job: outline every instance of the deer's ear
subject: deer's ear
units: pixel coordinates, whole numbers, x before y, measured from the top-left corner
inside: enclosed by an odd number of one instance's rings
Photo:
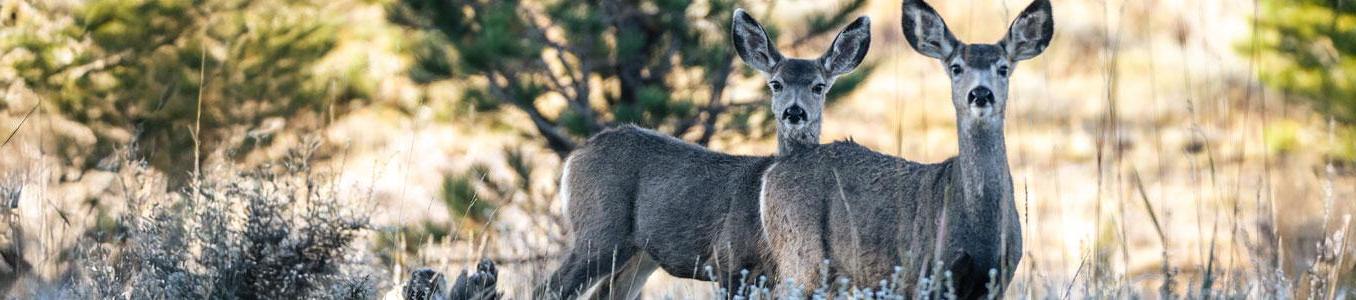
[[[1022,11],[1009,27],[1009,31],[1000,43],[1006,50],[1012,61],[1018,61],[1032,58],[1042,53],[1052,40],[1054,24],[1051,9],[1051,4],[1049,0],[1036,0]]]
[[[864,59],[868,51],[871,39],[870,26],[870,19],[864,16],[857,19],[836,36],[830,48],[820,59],[822,65],[833,77],[848,73],[857,67]]]
[[[735,9],[732,24],[732,39],[737,54],[750,66],[765,73],[771,72],[772,68],[783,59],[765,30],[761,25],[742,9]]]
[[[950,56],[960,43],[951,33],[942,19],[933,8],[921,0],[904,0],[901,25],[905,38],[914,49],[923,55],[939,59],[943,59]]]

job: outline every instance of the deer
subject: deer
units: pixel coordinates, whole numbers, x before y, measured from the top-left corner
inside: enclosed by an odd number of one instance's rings
[[[902,294],[913,294],[925,276],[949,272],[958,298],[973,299],[989,295],[1001,296],[1021,260],[1022,232],[1014,202],[1012,181],[1005,148],[1004,123],[1008,97],[1008,81],[1018,62],[1038,56],[1049,45],[1054,29],[1050,0],[1035,0],[1017,16],[1002,39],[994,44],[969,44],[958,41],[935,10],[922,0],[903,0],[902,32],[912,49],[941,63],[951,80],[951,101],[955,109],[959,154],[940,163],[925,164],[875,152],[849,140],[830,143],[781,157],[763,174],[759,205],[761,220],[773,264],[783,278],[783,285],[798,284],[810,291],[824,278],[846,279],[872,288],[879,279],[898,278],[896,290]],[[795,288],[778,286],[778,293],[794,293]],[[934,283],[945,280],[936,275]]]
[[[761,24],[741,9],[734,10],[731,35],[737,54],[746,64],[762,73],[771,92],[771,106],[776,123],[778,150],[776,156],[747,156],[726,154],[630,124],[608,129],[593,136],[564,159],[558,194],[571,236],[560,264],[534,292],[534,298],[575,298],[593,289],[595,297],[635,299],[648,276],[658,268],[679,278],[714,281],[726,288],[738,287],[742,278],[752,279],[774,272],[765,265],[757,208],[759,178],[776,157],[818,145],[825,97],[837,77],[849,73],[863,61],[870,44],[869,17],[858,17],[837,35],[824,55],[813,59],[784,58]]]

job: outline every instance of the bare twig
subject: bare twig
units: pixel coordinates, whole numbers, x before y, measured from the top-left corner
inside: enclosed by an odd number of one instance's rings
[[[200,147],[201,141],[201,124],[202,106],[204,91],[206,87],[205,75],[206,55],[206,46],[205,42],[201,47],[200,57],[199,84],[195,114],[194,127],[192,131],[193,145],[194,149],[193,176],[195,190],[200,186],[201,174],[201,151]],[[197,199],[199,193],[195,191],[194,198]],[[205,26],[203,30],[205,31],[207,27]]]
[[[1077,281],[1084,268],[1088,261],[1088,256],[1084,255],[1083,259],[1081,259],[1080,264],[1073,276],[1071,280],[1066,286],[1066,290],[1064,294],[1060,299],[1068,299],[1071,292],[1072,288]],[[1096,251],[1095,249],[1092,251]]]
[[[1141,197],[1140,197],[1156,231],[1161,243],[1163,260],[1162,267],[1162,271],[1164,274],[1164,280],[1160,290],[1160,297],[1167,299],[1172,292],[1173,282],[1173,274],[1171,269],[1171,265],[1168,242],[1158,217],[1148,197],[1138,170],[1132,170],[1132,178]]]
[[[1166,248],[1166,237],[1155,211],[1152,206],[1149,200],[1141,178],[1137,170],[1132,170],[1132,178],[1140,195],[1147,212],[1149,215],[1156,231],[1160,239],[1160,241],[1164,243],[1164,247]]]
[[[19,123],[11,132],[0,145],[2,147],[8,144],[11,140],[23,126],[26,122],[37,109],[41,106],[42,102],[41,98],[39,98],[39,102],[34,105],[24,116]]]
[[[1341,229],[1335,235],[1334,241],[1337,245],[1336,251],[1334,252],[1336,260],[1329,271],[1329,284],[1327,294],[1327,299],[1338,299],[1337,292],[1337,288],[1341,283],[1341,274],[1340,270],[1344,267],[1344,261],[1346,249],[1350,235],[1351,215],[1343,215],[1343,224]]]

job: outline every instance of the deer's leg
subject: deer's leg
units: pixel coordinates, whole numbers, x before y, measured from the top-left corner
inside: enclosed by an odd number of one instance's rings
[[[562,204],[566,208],[573,240],[560,266],[549,278],[547,282],[536,288],[536,298],[555,299],[569,299],[579,296],[602,279],[617,273],[640,250],[633,241],[635,224],[635,195],[636,179],[632,176],[621,176],[617,174],[626,168],[617,162],[618,156],[590,148],[586,148],[571,156],[563,168],[560,191]],[[598,142],[608,138],[600,134],[593,141]],[[615,138],[626,136],[610,135]]]
[[[776,271],[779,283],[775,290],[775,295],[779,297],[803,297],[806,292],[811,291],[819,285],[822,265],[826,258],[823,240],[824,233],[822,224],[821,202],[801,194],[786,193],[782,188],[764,186],[760,202],[760,215]],[[801,295],[791,295],[787,294],[799,289]]]
[[[537,298],[554,299],[572,299],[582,294],[599,281],[622,271],[625,264],[632,260],[639,249],[632,241],[631,216],[624,214],[607,214],[600,211],[594,212],[591,204],[590,205],[574,205],[579,213],[575,214],[574,230],[574,241],[559,267],[550,277],[548,281],[537,289]]]
[[[818,235],[811,233],[800,233],[800,237],[784,238],[782,243],[773,243],[773,259],[776,263],[779,274],[780,280],[775,292],[776,296],[789,296],[800,297],[818,287],[821,280],[821,269],[825,260],[822,246],[817,239]],[[788,295],[795,290],[799,290],[801,295]]]
[[[637,249],[633,246],[614,244],[610,245],[577,245],[571,249],[562,262],[560,267],[552,274],[546,283],[538,287],[535,296],[540,299],[571,299],[581,295],[600,280],[621,272],[625,264],[634,257]]]
[[[645,253],[641,252],[634,255],[630,258],[621,270],[601,282],[598,287],[591,295],[590,299],[637,299],[643,289],[644,285],[651,274],[658,269],[659,265]]]

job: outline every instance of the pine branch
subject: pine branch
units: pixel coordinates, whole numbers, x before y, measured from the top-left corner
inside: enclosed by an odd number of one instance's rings
[[[854,20],[851,13],[865,6],[866,0],[853,0],[829,14],[819,14],[809,17],[810,22],[806,33],[794,40],[791,45],[792,48],[797,48],[811,40],[827,34],[832,34],[837,29],[847,25],[850,21]]]
[[[728,82],[728,78],[733,69],[732,60],[732,56],[727,53],[719,69],[712,75],[713,81],[710,96],[711,102],[708,103],[707,116],[704,124],[702,135],[698,138],[697,143],[704,146],[708,145],[716,130],[716,123],[721,113],[725,112],[726,106],[723,100],[723,92]]]
[[[538,13],[531,9],[523,9],[526,14],[528,29],[534,39],[555,50],[555,60],[564,69],[562,73],[568,79],[571,86],[572,95],[566,95],[564,91],[566,87],[557,85],[556,88],[568,99],[567,103],[571,110],[584,120],[587,134],[591,134],[601,130],[603,122],[599,120],[596,112],[590,107],[589,102],[591,95],[591,87],[588,81],[590,66],[585,51],[581,48],[569,46],[553,40],[546,36],[544,28],[554,27],[552,23],[539,24],[531,20],[544,19],[537,17]],[[560,79],[546,66],[546,59],[544,55],[541,59],[542,67],[554,83]],[[566,53],[573,55],[579,61],[580,67],[578,72],[566,58]]]
[[[494,70],[489,77],[489,85],[491,93],[498,97],[503,101],[511,104],[528,114],[538,132],[546,139],[548,147],[562,159],[578,146],[572,139],[558,128],[555,123],[549,120],[536,108],[532,99],[525,99],[511,91],[508,87],[520,86],[517,78],[511,73],[500,73]],[[498,83],[496,78],[502,78],[504,83]]]

